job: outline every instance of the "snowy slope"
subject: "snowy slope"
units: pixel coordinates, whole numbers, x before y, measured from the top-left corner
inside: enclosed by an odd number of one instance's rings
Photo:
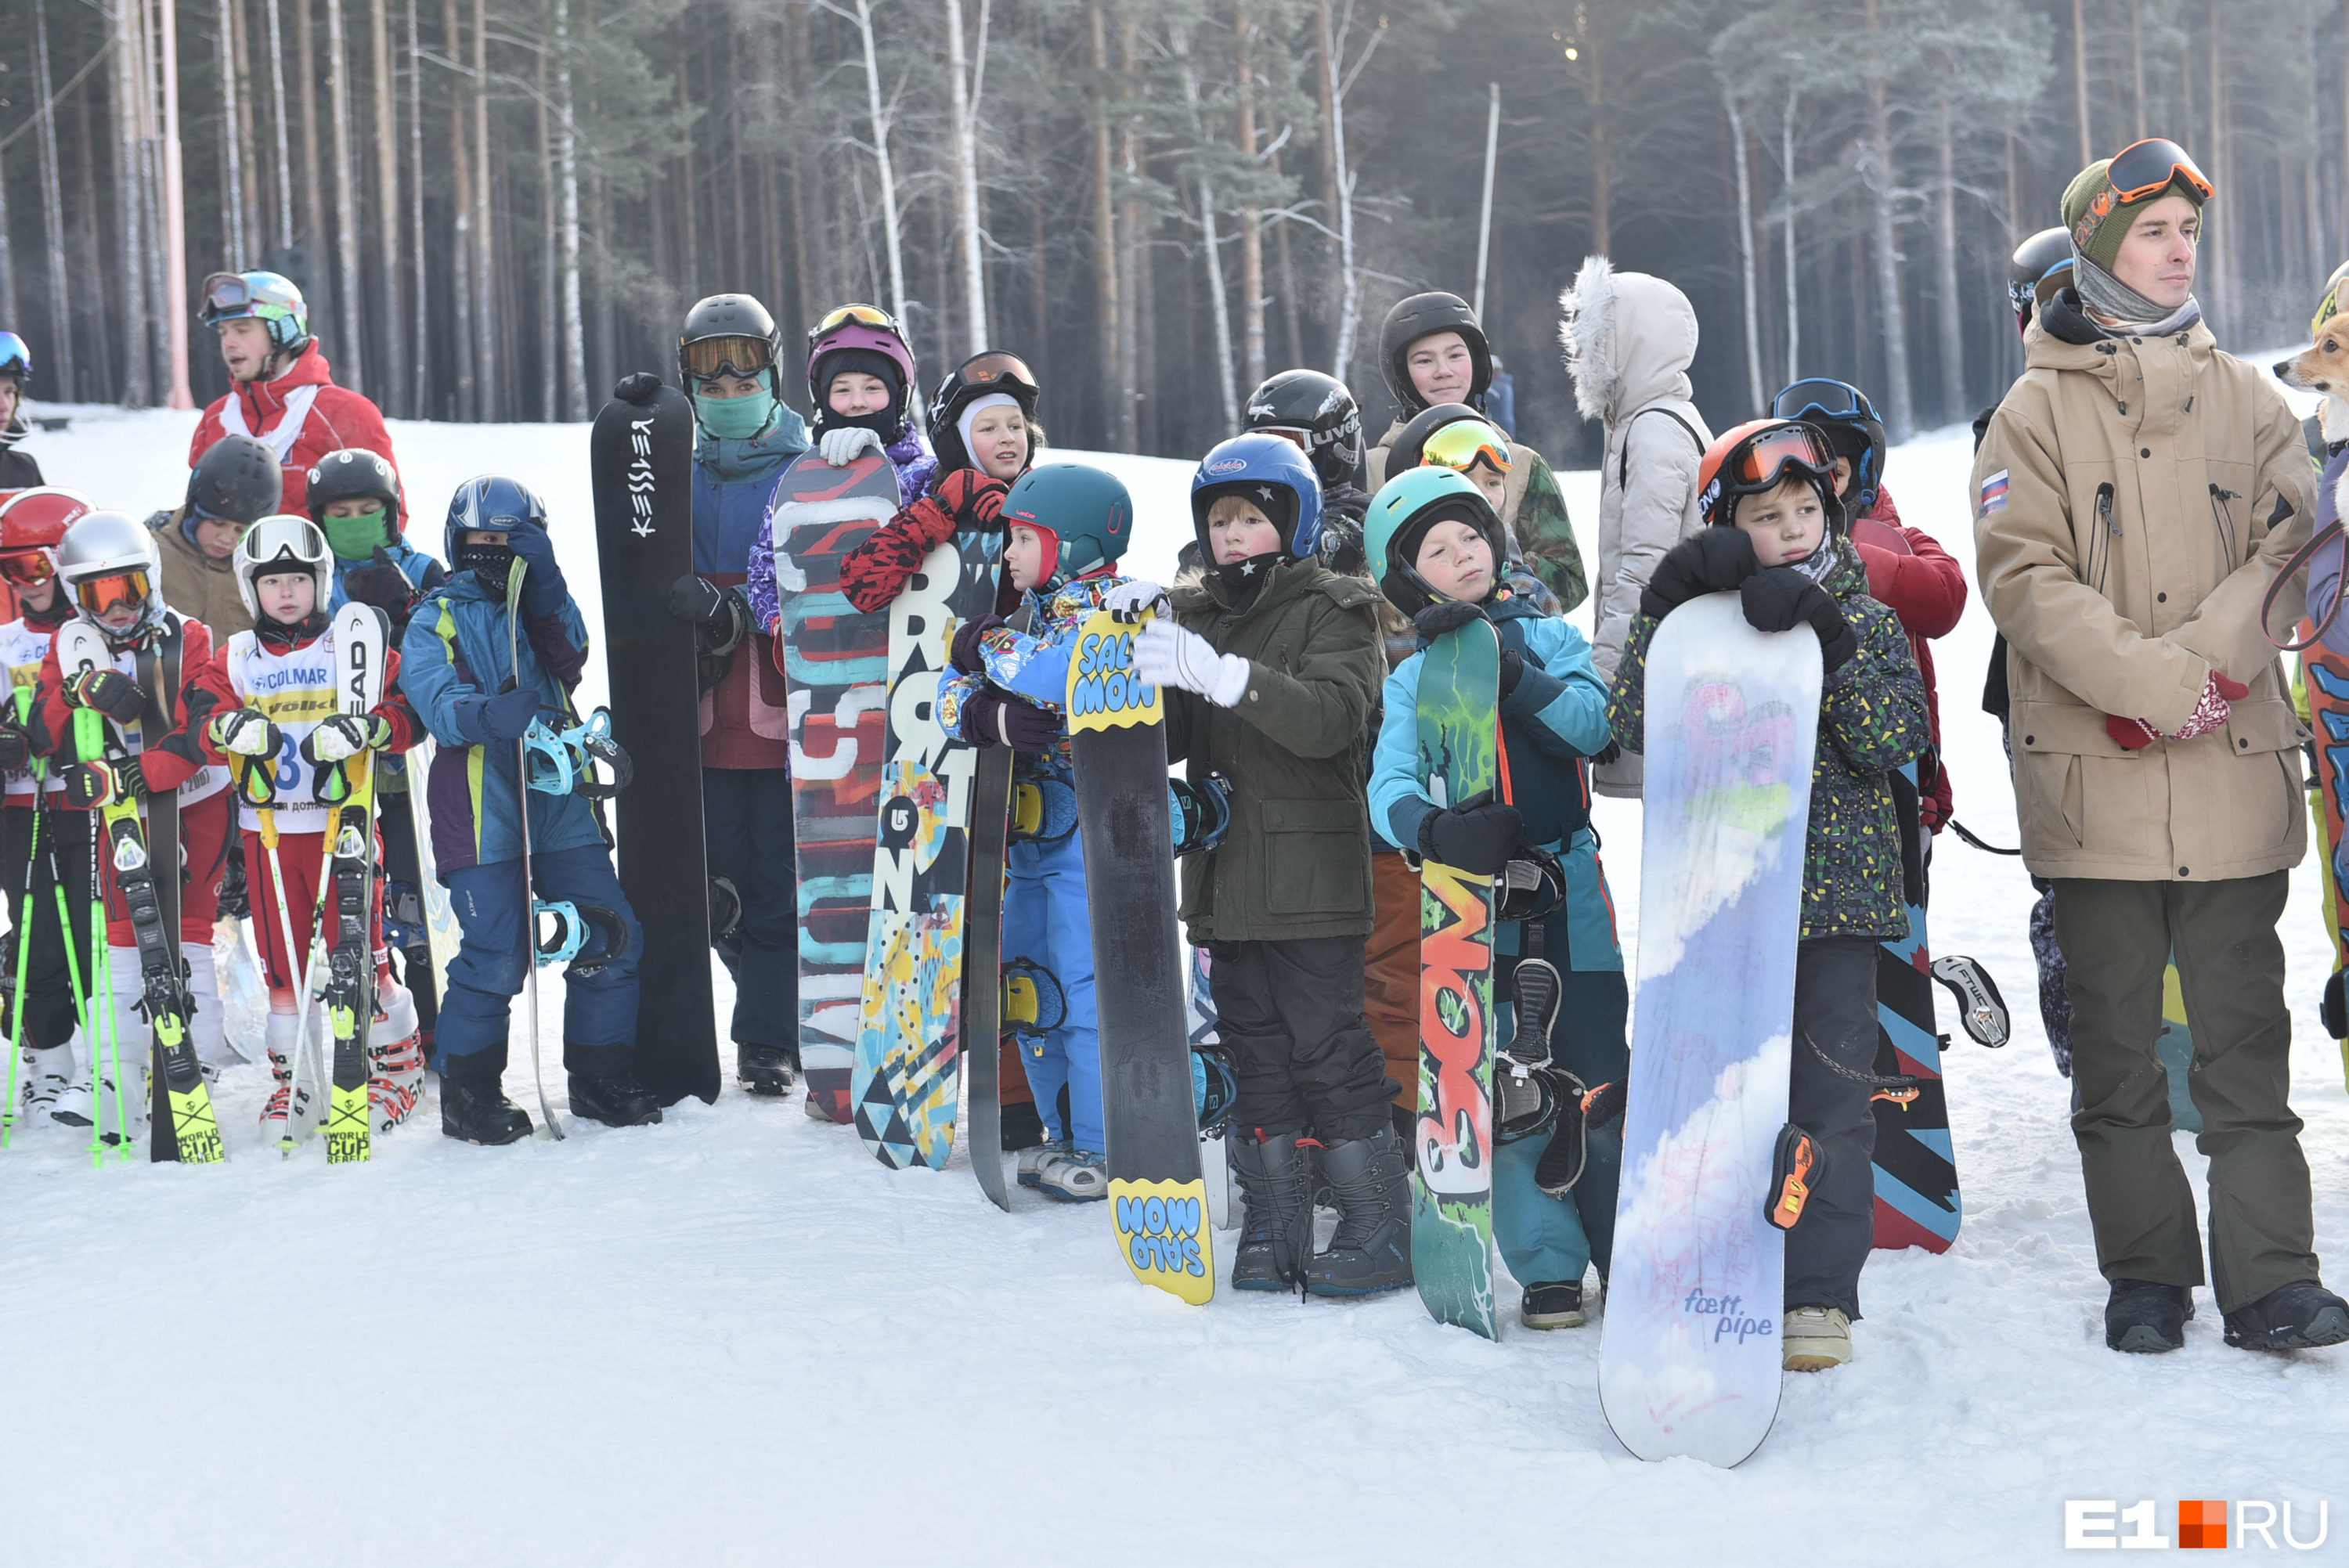
[[[2178,1356],[2125,1359],[2102,1348],[2097,1279],[2065,1111],[2034,1008],[2022,869],[1944,839],[1935,868],[1937,946],[1981,957],[2004,984],[2017,1037],[2002,1054],[1959,1043],[1946,1059],[1968,1220],[1951,1254],[1878,1254],[1867,1272],[1856,1366],[1788,1382],[1775,1436],[1739,1470],[1631,1460],[1608,1433],[1594,1399],[1596,1329],[1484,1341],[1432,1325],[1410,1295],[1349,1305],[1226,1295],[1202,1311],[1135,1285],[1113,1253],[1107,1215],[1019,1194],[1008,1217],[988,1207],[959,1159],[944,1173],[882,1171],[847,1132],[734,1093],[626,1133],[573,1121],[571,1141],[476,1150],[423,1126],[379,1140],[372,1166],[329,1172],[315,1150],[286,1164],[258,1146],[256,1072],[227,1086],[228,1165],[91,1169],[64,1134],[23,1135],[0,1163],[0,1334],[9,1346],[0,1444],[0,1561],[28,1563],[554,1563],[1433,1561],[1911,1564],[2055,1562],[2066,1498],[2158,1499],[2166,1534],[2178,1497],[2293,1499],[2303,1539],[2349,1449],[2349,1356],[2263,1358],[2223,1349],[2209,1294]],[[2349,1247],[2349,1095],[2313,1008],[2327,961],[2313,862],[2298,872],[2285,931],[2298,1022],[2294,1091],[2316,1180],[2319,1249]],[[500,466],[539,485],[574,542],[586,525],[583,428],[395,426],[423,543],[456,480]],[[189,415],[94,413],[33,444],[53,478],[144,511],[178,495]],[[1937,650],[1959,816],[1993,843],[2014,835],[1995,726],[1974,707],[1992,630],[1978,608]],[[1966,433],[1952,429],[1898,450],[1888,475],[1906,516],[1970,562]],[[1185,528],[1187,464],[1113,459],[1143,501],[1139,566],[1167,571]],[[1627,944],[1637,908],[1638,808],[1607,801],[1599,813]],[[1597,476],[1561,476],[1590,547]],[[528,1103],[526,1057],[518,1050],[508,1089]]]

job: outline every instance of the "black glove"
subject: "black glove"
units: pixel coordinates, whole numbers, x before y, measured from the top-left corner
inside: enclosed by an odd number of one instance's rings
[[[386,548],[378,545],[369,562],[349,568],[343,576],[346,598],[383,610],[396,632],[403,629],[419,595]]]
[[[625,376],[616,386],[614,397],[639,406],[649,406],[663,385],[662,379],[657,373],[638,372]]]
[[[727,613],[727,592],[698,574],[688,573],[678,578],[670,590],[667,601],[667,611],[674,618],[715,631],[720,630]]]
[[[1674,546],[1658,564],[1641,594],[1640,612],[1660,619],[1682,603],[1704,593],[1735,590],[1760,568],[1750,537],[1733,526],[1709,526]]]
[[[1500,655],[1497,696],[1498,701],[1505,702],[1513,695],[1526,673],[1526,664],[1523,655],[1515,647],[1505,647]]]
[[[1857,648],[1857,638],[1833,596],[1806,575],[1791,567],[1776,567],[1759,572],[1746,581],[1740,593],[1744,614],[1750,624],[1764,632],[1782,632],[1805,622],[1810,624],[1820,637],[1824,672],[1832,673],[1853,656]]]
[[[1412,624],[1422,641],[1430,642],[1476,619],[1484,618],[1485,613],[1479,604],[1457,601],[1444,601],[1426,606],[1413,615]]]
[[[950,645],[950,664],[955,670],[969,674],[985,674],[980,638],[988,630],[1007,624],[1000,616],[989,614],[966,620],[957,630]]]
[[[91,669],[78,672],[65,680],[63,689],[67,701],[72,705],[96,708],[119,724],[128,725],[139,719],[146,704],[134,680],[112,669]]]
[[[14,724],[0,724],[0,770],[14,772],[28,768],[32,754],[29,733]]]
[[[68,764],[59,773],[67,804],[77,810],[93,810],[121,797],[141,802],[149,793],[138,757],[128,757],[119,760]]]
[[[1061,737],[1061,728],[1055,716],[1019,700],[989,689],[972,698],[968,706],[964,727],[973,744],[981,748],[1008,743],[1015,750],[1032,752],[1049,751]]]
[[[219,888],[217,908],[220,915],[233,919],[244,919],[251,913],[247,871],[243,851],[241,834],[232,835],[228,845],[222,879]]]
[[[1605,745],[1597,752],[1590,754],[1589,760],[1596,766],[1604,767],[1612,765],[1619,761],[1623,754],[1620,743],[1610,736]]]
[[[1522,815],[1515,806],[1493,799],[1491,791],[1482,791],[1459,806],[1433,811],[1423,820],[1416,839],[1422,856],[1476,876],[1498,875],[1521,843],[1523,829]]]

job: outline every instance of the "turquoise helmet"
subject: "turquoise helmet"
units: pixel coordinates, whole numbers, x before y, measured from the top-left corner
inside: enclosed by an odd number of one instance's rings
[[[1464,516],[1485,535],[1494,551],[1495,585],[1500,583],[1507,557],[1501,525],[1482,490],[1458,470],[1424,466],[1408,469],[1385,483],[1373,498],[1363,522],[1364,549],[1370,571],[1388,600],[1406,615],[1413,615],[1439,598],[1418,573],[1409,560],[1427,525],[1440,514]]]
[[[1001,504],[999,521],[1007,531],[1015,524],[1031,527],[1052,536],[1057,552],[1048,563],[1040,585],[1081,576],[1121,558],[1132,542],[1134,512],[1126,485],[1105,470],[1075,463],[1056,463],[1030,469],[1014,483]]]

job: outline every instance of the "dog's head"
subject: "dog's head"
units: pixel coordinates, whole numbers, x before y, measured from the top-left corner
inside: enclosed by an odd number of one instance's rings
[[[2311,348],[2295,356],[2277,361],[2272,367],[2275,376],[2291,387],[2349,398],[2349,334],[2340,330],[2327,330]]]

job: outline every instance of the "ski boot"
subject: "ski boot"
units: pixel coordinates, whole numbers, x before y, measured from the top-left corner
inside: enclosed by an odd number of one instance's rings
[[[1104,1154],[1064,1148],[1041,1165],[1037,1184],[1045,1196],[1062,1202],[1079,1202],[1105,1200],[1108,1184]]]
[[[635,1077],[632,1068],[624,1065],[606,1074],[592,1076],[574,1072],[568,1077],[570,1100],[574,1114],[616,1128],[659,1123],[663,1119],[662,1107],[655,1092]]]
[[[118,1097],[112,1065],[88,1061],[84,1046],[75,1046],[75,1076],[57,1097],[51,1114],[54,1123],[78,1129],[106,1127],[98,1140],[109,1148],[143,1141],[146,1137],[150,1109],[148,1075],[146,1069],[147,1041],[143,1037],[122,1050],[119,1121],[116,1110]]]
[[[386,1006],[375,1017],[367,1047],[369,1071],[368,1092],[376,1130],[387,1132],[409,1119],[419,1102],[426,1060],[412,994],[403,989],[386,997]]]
[[[1307,1292],[1323,1295],[1356,1295],[1397,1288],[1413,1283],[1410,1238],[1412,1200],[1403,1150],[1391,1125],[1381,1125],[1371,1136],[1325,1145],[1320,1165],[1340,1212],[1340,1221],[1328,1249],[1309,1258],[1304,1270]]]
[[[25,1128],[38,1129],[53,1125],[53,1114],[62,1094],[72,1085],[74,1075],[73,1047],[69,1045],[47,1047],[27,1047],[25,1051],[25,1072],[20,1115]]]
[[[444,1059],[440,1065],[442,1077],[440,1096],[443,1136],[476,1144],[498,1147],[530,1137],[533,1126],[527,1113],[506,1099],[502,1087],[504,1049],[499,1048]]]
[[[2328,1346],[2349,1341],[2349,1304],[2312,1279],[2288,1283],[2251,1304],[2225,1314],[2224,1341],[2229,1346],[2256,1350],[2293,1350]]]
[[[1246,1129],[1236,1130],[1228,1144],[1231,1171],[1240,1183],[1245,1203],[1241,1239],[1233,1263],[1232,1285],[1238,1290],[1287,1291],[1299,1284],[1301,1261],[1310,1252],[1313,1221],[1306,1157],[1294,1132],[1263,1140]]]
[[[750,1095],[766,1098],[785,1098],[792,1088],[799,1069],[798,1049],[795,1046],[737,1043],[738,1077]]]
[[[299,1118],[305,1126],[311,1121],[312,1087],[305,1085],[295,1090],[294,1068],[291,1059],[274,1050],[268,1051],[267,1058],[274,1086],[265,1101],[259,1119],[264,1140],[271,1143],[283,1142],[288,1136],[289,1113]]]

